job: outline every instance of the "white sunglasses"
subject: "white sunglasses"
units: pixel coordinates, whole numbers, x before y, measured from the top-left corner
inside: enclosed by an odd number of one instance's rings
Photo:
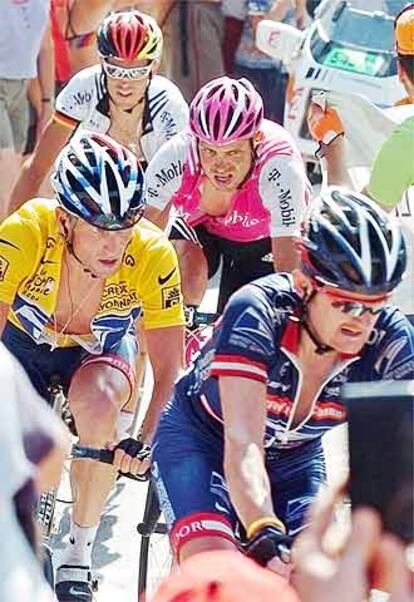
[[[114,79],[124,79],[139,80],[144,78],[148,76],[152,69],[152,65],[141,67],[133,67],[129,68],[123,67],[116,65],[103,61],[103,68],[107,76]]]

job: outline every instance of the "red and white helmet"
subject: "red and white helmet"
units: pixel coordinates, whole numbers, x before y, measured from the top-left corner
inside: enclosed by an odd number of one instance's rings
[[[157,60],[161,57],[163,39],[161,30],[155,20],[150,16],[136,10],[111,13],[104,19],[97,32],[97,42],[99,54],[104,58],[115,58],[127,61],[141,60]]]
[[[244,78],[238,80],[227,77],[222,77],[213,80],[202,87],[194,98],[190,106],[190,127],[195,136],[207,142],[217,144],[224,144],[240,140],[252,138],[260,128],[263,118],[263,100],[250,81]]]

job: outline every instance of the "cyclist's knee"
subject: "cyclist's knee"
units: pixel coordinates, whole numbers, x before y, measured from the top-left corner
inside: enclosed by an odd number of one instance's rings
[[[116,433],[116,423],[120,408],[126,403],[130,394],[130,387],[127,379],[122,372],[111,366],[96,364],[92,366],[83,366],[75,374],[72,380],[68,396],[71,411],[74,415],[76,427],[81,440],[83,443],[103,444],[112,439]]]

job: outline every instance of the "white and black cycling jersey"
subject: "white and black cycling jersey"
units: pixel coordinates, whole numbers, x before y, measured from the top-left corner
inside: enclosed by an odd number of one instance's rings
[[[106,77],[100,65],[95,65],[79,72],[73,77],[58,95],[55,102],[55,120],[70,126],[79,127],[102,133],[107,133],[111,124],[109,108],[109,97],[106,85]],[[140,143],[144,159],[147,163],[162,145],[176,134],[184,130],[188,123],[189,115],[188,106],[179,88],[165,77],[154,75],[151,80],[147,89],[143,119],[143,125]]]

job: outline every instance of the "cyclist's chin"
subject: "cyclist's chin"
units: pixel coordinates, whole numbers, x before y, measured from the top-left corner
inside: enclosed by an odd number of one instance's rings
[[[124,110],[129,110],[133,108],[139,101],[139,97],[135,94],[125,94],[117,93],[115,96],[115,102],[117,107]]]
[[[369,332],[368,334],[365,330],[358,332],[354,330],[353,331],[349,330],[349,331],[341,329],[337,334],[334,341],[330,344],[334,349],[341,353],[348,354],[358,354],[367,341]]]
[[[93,266],[90,267],[91,272],[97,276],[103,278],[107,278],[114,275],[118,271],[120,267],[120,260],[112,261],[111,262],[107,261],[102,261],[98,260],[95,261]]]

